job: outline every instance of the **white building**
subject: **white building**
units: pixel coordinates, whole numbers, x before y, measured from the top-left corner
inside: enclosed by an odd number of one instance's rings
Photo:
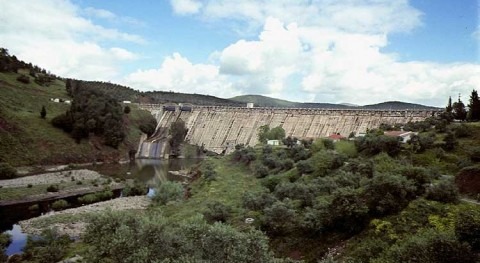
[[[247,108],[253,108],[254,107],[254,103],[247,103]]]
[[[277,146],[280,145],[280,141],[278,140],[268,140],[267,143],[267,145]]]

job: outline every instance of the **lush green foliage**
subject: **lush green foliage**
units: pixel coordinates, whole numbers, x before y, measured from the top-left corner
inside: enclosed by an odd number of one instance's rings
[[[210,225],[198,216],[179,222],[172,222],[158,214],[151,214],[140,217],[133,215],[132,216],[119,213],[108,213],[92,218],[87,230],[84,240],[90,247],[86,257],[88,262],[163,262],[269,262],[273,259],[268,249],[267,238],[259,231],[249,228],[242,233],[231,226],[219,223]]]
[[[51,262],[57,262],[63,259],[66,255],[68,246],[72,242],[69,237],[65,235],[61,235],[54,229],[47,229],[42,233],[41,238],[33,238],[29,236],[27,240],[27,244],[23,250],[24,254],[22,255],[22,259],[28,262],[36,263]]]
[[[104,144],[116,148],[118,147],[125,137],[123,121],[123,111],[122,107],[116,100],[97,90],[83,86],[81,81],[69,80],[66,85],[67,91],[73,98],[70,109],[64,114],[55,117],[52,121],[53,125],[70,133],[73,138],[78,142],[84,138],[88,138],[89,134],[93,133],[104,138]]]
[[[268,140],[276,140],[283,141],[285,137],[285,130],[280,126],[270,129],[269,125],[264,125],[260,127],[259,128],[258,137],[258,141],[262,143],[267,143]]]
[[[159,187],[155,189],[155,194],[153,198],[153,201],[158,204],[163,205],[167,204],[169,202],[182,200],[184,196],[184,191],[183,187],[180,183],[168,181],[163,183],[159,186]]]

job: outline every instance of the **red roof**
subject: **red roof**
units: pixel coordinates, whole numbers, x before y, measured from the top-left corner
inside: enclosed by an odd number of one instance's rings
[[[328,137],[329,138],[333,140],[339,140],[347,138],[343,136],[338,134],[333,134]]]

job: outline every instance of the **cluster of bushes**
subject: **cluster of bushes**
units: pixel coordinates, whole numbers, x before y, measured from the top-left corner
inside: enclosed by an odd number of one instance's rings
[[[155,194],[152,199],[153,202],[157,204],[164,205],[168,204],[170,202],[179,201],[184,199],[185,193],[183,186],[180,183],[171,181],[163,182],[160,186],[155,189]]]
[[[247,165],[248,165],[253,161],[256,159],[256,155],[255,150],[251,147],[249,146],[245,147],[245,145],[241,144],[235,146],[235,150],[232,154],[232,159],[235,161],[243,163]]]
[[[89,224],[83,239],[87,245],[86,262],[117,262],[121,263],[138,262],[227,262],[235,263],[262,262],[293,262],[275,259],[269,250],[267,237],[260,231],[250,228],[240,231],[229,225],[219,223],[209,224],[200,217],[195,217],[180,221],[172,221],[156,213],[140,216],[132,214],[110,212],[94,217]]]
[[[114,195],[112,191],[108,189],[102,190],[104,191],[88,194],[87,194],[77,199],[80,204],[90,204],[102,201],[104,201],[112,199]]]

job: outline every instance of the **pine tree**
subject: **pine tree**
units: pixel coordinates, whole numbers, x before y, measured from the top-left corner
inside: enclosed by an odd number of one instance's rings
[[[42,106],[42,108],[40,114],[41,118],[44,119],[45,119],[47,113],[46,110],[45,106]]]
[[[480,120],[480,100],[478,96],[478,94],[476,90],[473,90],[470,97],[470,102],[468,106],[469,107],[468,118],[469,121],[476,121]]]
[[[461,100],[459,96],[458,102],[453,103],[453,114],[455,119],[463,121],[466,119],[467,115],[467,111],[466,111],[464,103]]]
[[[450,95],[449,99],[448,104],[446,108],[446,112],[449,113],[451,113],[453,108],[452,107],[452,100]]]

